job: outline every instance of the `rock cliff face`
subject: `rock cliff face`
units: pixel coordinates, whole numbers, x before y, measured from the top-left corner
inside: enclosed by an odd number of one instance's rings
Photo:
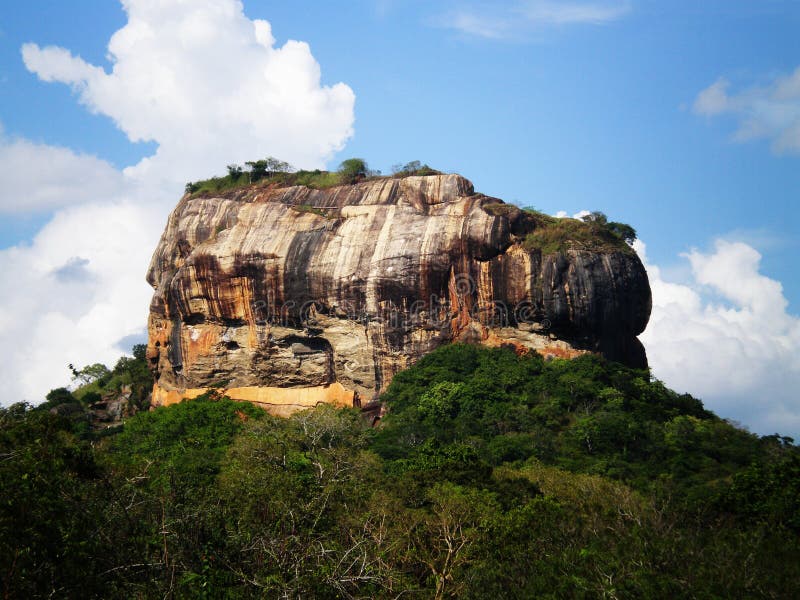
[[[148,281],[155,289],[149,320],[148,358],[157,380],[152,401],[158,406],[196,395],[210,387],[225,388],[232,397],[253,401],[280,415],[325,401],[340,405],[366,404],[388,385],[394,374],[439,345],[454,341],[511,344],[521,352],[531,348],[546,355],[569,356],[592,350],[637,367],[647,366],[644,351],[636,337],[645,328],[650,312],[650,288],[639,258],[623,244],[571,244],[544,252],[531,243],[529,235],[545,225],[532,214],[475,192],[471,183],[457,174],[368,181],[321,190],[303,187],[253,186],[210,197],[184,197],[171,215],[148,271]]]

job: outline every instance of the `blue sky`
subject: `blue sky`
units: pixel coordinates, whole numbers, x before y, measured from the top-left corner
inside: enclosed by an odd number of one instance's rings
[[[311,87],[328,98],[316,121],[297,122],[296,144],[282,154],[299,166],[336,165],[344,158],[361,155],[377,170],[414,159],[469,177],[482,192],[550,213],[602,210],[614,219],[634,225],[644,243],[655,289],[661,290],[651,330],[645,338],[656,375],[677,388],[703,396],[717,410],[764,432],[783,423],[800,433],[800,406],[785,389],[771,419],[761,419],[756,391],[779,380],[784,389],[800,380],[799,365],[790,355],[797,349],[800,294],[795,257],[800,247],[800,72],[800,4],[789,1],[685,1],[609,0],[473,2],[367,0],[349,3],[245,1],[241,21],[268,20],[275,49],[294,39],[307,43],[322,78]],[[202,150],[202,138],[185,128],[166,133],[174,116],[168,107],[151,124],[139,122],[147,109],[124,96],[137,93],[134,83],[123,81],[116,101],[104,97],[101,87],[75,81],[55,54],[20,51],[25,43],[59,47],[108,72],[123,59],[108,56],[109,37],[130,22],[120,3],[77,0],[69,3],[33,1],[0,5],[0,118],[5,146],[17,152],[24,141],[31,155],[56,147],[70,151],[46,159],[57,164],[86,164],[89,156],[101,160],[100,176],[64,182],[65,196],[42,190],[37,203],[5,191],[0,239],[8,260],[42,264],[38,248],[56,248],[56,227],[85,205],[125,207],[137,196],[156,225],[143,245],[159,235],[167,213],[180,194],[178,175],[196,178],[238,159],[235,140],[221,142],[214,162],[176,159],[183,137]],[[202,117],[204,98],[214,95],[214,84],[239,85],[229,73],[247,62],[231,45],[220,51],[220,64],[186,64],[196,77],[197,97],[180,98]],[[82,331],[89,327],[77,300],[100,296],[72,283],[69,309],[52,301],[36,315],[60,315]],[[66,241],[62,259],[87,260],[87,282],[107,281],[89,249],[74,249]],[[110,357],[111,350],[89,339],[101,335],[136,336],[135,318],[122,330],[88,332],[81,347]],[[715,395],[721,381],[755,361],[758,377]],[[280,156],[286,133],[271,140],[269,127],[259,130],[266,144],[244,146]],[[716,364],[717,376],[706,386],[708,366],[698,365],[712,348],[730,348]],[[81,353],[76,346],[56,344],[47,364],[81,361],[58,353]],[[127,259],[131,276],[144,273],[149,249]],[[173,15],[201,10],[200,4],[161,1]],[[139,163],[160,149],[164,154],[148,172]],[[53,269],[59,268],[56,249],[43,250]],[[773,319],[757,301],[773,297]],[[224,122],[215,122],[208,130],[224,138]],[[137,192],[115,192],[117,185],[130,186],[133,179]],[[313,149],[315,131],[322,131],[323,147]],[[314,73],[306,57],[293,64]],[[671,336],[684,322],[692,332]],[[37,186],[37,169],[30,169],[30,186]],[[32,280],[29,294],[44,289]],[[25,357],[41,356],[43,351],[31,349]],[[126,0],[136,10],[144,0]],[[69,325],[54,330],[69,336]]]

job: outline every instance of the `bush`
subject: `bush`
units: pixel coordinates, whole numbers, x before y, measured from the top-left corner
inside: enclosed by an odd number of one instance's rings
[[[393,165],[392,170],[393,176],[397,177],[414,176],[424,176],[440,174],[440,172],[417,160],[408,162],[404,165],[400,164]]]
[[[550,221],[542,221],[533,232],[527,235],[523,244],[527,250],[539,249],[543,254],[551,254],[563,252],[569,249],[584,250],[604,252],[619,251],[629,253],[633,252],[632,248],[626,243],[624,239],[613,233],[606,226],[593,221],[588,222],[567,218],[563,218]]]
[[[75,435],[69,417],[16,404],[0,410],[0,569],[4,597],[13,598],[413,598],[797,598],[800,578],[800,451],[790,438],[753,436],[706,412],[697,399],[670,391],[644,371],[633,370],[595,356],[546,362],[535,353],[521,357],[509,350],[456,344],[442,347],[395,376],[384,398],[390,411],[375,430],[356,410],[323,405],[282,419],[214,394],[131,417],[122,429],[90,444]],[[69,400],[68,389],[52,393],[51,401]],[[133,362],[143,358],[143,348],[135,347]],[[113,368],[112,381],[125,364]]]
[[[243,174],[243,170],[241,166],[236,164],[228,164],[227,167],[228,175],[233,181],[237,181]]]
[[[339,174],[326,171],[316,170],[312,171],[299,171],[293,174],[287,181],[288,184],[304,186],[315,189],[324,189],[342,184],[342,182]]]
[[[249,183],[254,183],[262,179],[291,172],[293,168],[286,162],[270,156],[265,159],[256,161],[249,161],[245,164],[251,167],[249,181]]]
[[[345,184],[352,184],[362,180],[368,175],[368,167],[366,161],[360,158],[351,158],[345,160],[341,163],[337,172],[338,172],[341,182]]]
[[[340,185],[349,185],[368,179],[381,177],[381,171],[370,170],[365,160],[358,158],[353,158],[343,161],[336,172],[330,172],[317,169],[311,171],[305,170],[295,171],[289,163],[272,157],[255,161],[249,161],[245,163],[250,170],[244,170],[240,165],[232,164],[227,166],[227,175],[186,183],[185,193],[193,197],[220,194],[242,188],[252,184],[286,186],[304,186],[314,189],[325,189]],[[403,177],[411,175],[423,176],[440,174],[441,173],[417,161],[411,162],[393,167],[395,177]]]
[[[636,240],[637,236],[635,229],[629,225],[617,222],[609,222],[607,216],[603,213],[599,211],[594,211],[582,218],[584,222],[596,225],[623,240],[628,244],[632,244]]]

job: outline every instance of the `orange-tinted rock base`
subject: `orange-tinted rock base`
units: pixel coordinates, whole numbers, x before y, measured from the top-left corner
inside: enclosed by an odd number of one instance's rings
[[[252,387],[244,387],[216,390],[233,400],[246,401],[261,407],[274,416],[287,417],[299,411],[314,407],[320,404],[330,404],[340,408],[357,406],[357,398],[355,392],[347,390],[340,383],[336,382],[329,385],[302,388]],[[216,388],[194,388],[182,390],[166,390],[155,384],[153,391],[151,406],[156,407],[171,405],[186,399],[193,399]]]

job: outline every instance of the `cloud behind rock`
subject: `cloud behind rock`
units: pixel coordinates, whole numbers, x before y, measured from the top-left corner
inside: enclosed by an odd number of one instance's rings
[[[194,0],[188,3],[163,0],[126,0],[123,5],[129,18],[127,24],[110,38],[108,49],[112,68],[109,73],[62,48],[28,43],[21,48],[26,67],[45,81],[69,84],[89,111],[110,117],[132,142],[154,141],[159,145],[156,153],[128,171],[133,175],[170,180],[207,176],[228,164],[273,155],[301,167],[320,167],[352,134],[354,92],[342,82],[331,86],[321,85],[321,70],[306,42],[291,40],[277,48],[268,21],[249,19],[244,15],[241,3],[233,0]]]
[[[800,388],[800,317],[789,313],[781,284],[760,272],[761,255],[748,244],[718,239],[710,252],[692,251],[684,255],[691,268],[690,281],[682,283],[666,282],[659,267],[648,263],[644,244],[638,241],[635,246],[646,264],[653,294],[653,310],[647,330],[640,337],[646,347],[649,361],[655,375],[677,391],[690,393],[702,399],[706,406],[721,416],[745,423],[753,430],[761,434],[779,433],[800,436],[800,398],[795,391]]]
[[[0,376],[8,385],[2,402],[41,402],[48,390],[68,382],[67,364],[113,363],[120,354],[119,340],[133,340],[145,326],[151,290],[144,280],[148,262],[168,215],[183,190],[186,181],[219,173],[230,163],[275,156],[301,167],[321,167],[352,136],[354,93],[346,84],[323,85],[320,68],[306,42],[290,41],[277,47],[268,21],[247,19],[239,0],[123,0],[128,21],[109,41],[110,72],[91,64],[63,48],[25,43],[21,51],[26,67],[43,81],[69,84],[79,100],[90,112],[111,118],[132,142],[151,140],[158,146],[154,154],[120,172],[99,158],[77,154],[70,150],[22,140],[0,141],[0,170],[13,184],[0,191],[0,212],[58,211],[31,242],[0,250],[0,271],[5,279],[0,294],[0,342],[6,350]]]

